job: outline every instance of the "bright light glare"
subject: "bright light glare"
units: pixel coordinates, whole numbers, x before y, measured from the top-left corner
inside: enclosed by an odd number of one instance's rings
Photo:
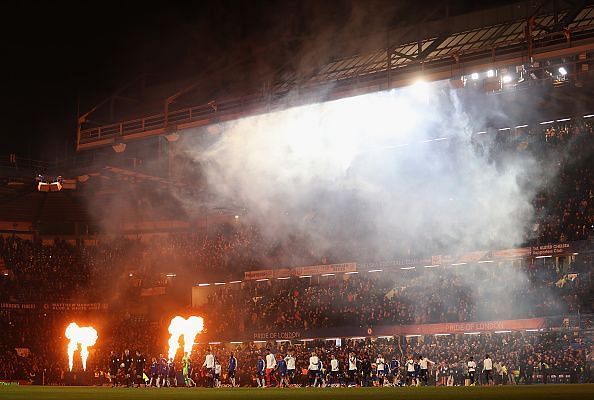
[[[417,100],[421,100],[426,102],[428,100],[431,88],[429,83],[426,81],[422,79],[417,79],[411,86],[412,91],[413,89],[413,95]]]
[[[478,80],[479,78],[479,74],[477,73],[472,73],[471,75],[471,79],[474,80]]]
[[[510,83],[512,81],[512,77],[509,75],[504,75],[502,78],[503,83]]]
[[[493,70],[488,70],[487,73],[487,77],[494,77],[495,75],[495,71]]]
[[[471,242],[480,248],[490,242],[490,234],[485,233],[485,226],[501,235],[506,243],[514,241],[521,229],[501,220],[512,211],[517,212],[526,204],[523,191],[514,189],[517,168],[506,168],[504,174],[494,171],[488,159],[479,154],[470,161],[474,164],[468,172],[459,172],[457,158],[437,150],[434,142],[429,145],[418,145],[423,139],[439,136],[441,146],[454,139],[464,146],[472,143],[469,133],[481,124],[481,119],[465,108],[472,98],[450,88],[449,80],[438,82],[417,82],[406,87],[256,115],[225,123],[225,134],[210,144],[188,144],[187,151],[204,165],[208,182],[214,182],[212,190],[217,196],[230,204],[239,204],[250,210],[249,220],[262,220],[271,215],[284,215],[266,223],[266,235],[288,234],[292,231],[311,235],[314,247],[330,245],[339,237],[331,238],[327,227],[334,226],[340,229],[339,221],[349,222],[370,218],[369,226],[378,226],[377,233],[398,232],[400,226],[409,226],[420,234],[424,226],[422,221],[437,218],[446,222],[435,225],[431,235],[461,236],[445,226],[456,225],[455,231],[464,225],[472,226]],[[416,100],[417,89],[430,89],[429,107]],[[343,229],[347,238],[360,240],[360,229]],[[443,211],[435,211],[450,198],[460,199]],[[316,207],[310,218],[311,206],[328,199],[328,207]],[[511,190],[502,202],[494,193]],[[409,142],[403,150],[391,151],[388,146],[397,146]],[[498,201],[497,210],[487,210],[487,205]],[[402,249],[396,234],[393,241],[398,249]],[[419,193],[412,197],[401,193]],[[487,70],[479,69],[482,78]],[[419,186],[419,179],[427,183]],[[470,196],[460,196],[463,191]],[[315,240],[324,237],[328,240]]]
[[[232,175],[240,171],[258,179],[247,180],[243,178],[236,182],[226,181],[225,186],[240,188],[249,198],[242,200],[250,202],[272,190],[266,183],[271,179],[291,180],[301,188],[306,188],[320,179],[339,180],[344,178],[346,172],[352,169],[354,163],[361,163],[371,149],[385,149],[404,146],[427,129],[424,125],[427,121],[426,108],[433,99],[434,88],[440,84],[419,80],[403,88],[308,105],[241,119],[227,124],[225,129],[230,134],[223,135],[216,145],[211,146],[205,157],[215,165],[225,159],[225,168],[215,174]],[[249,136],[242,137],[230,133],[236,131],[249,132]],[[238,213],[238,221],[244,217]],[[246,152],[246,147],[255,150]],[[397,129],[393,122],[397,120]]]
[[[252,139],[262,144],[260,149],[268,155],[265,160],[259,157],[236,157],[230,168],[234,167],[256,173],[261,177],[268,175],[281,164],[290,167],[295,165],[295,170],[283,169],[284,175],[305,176],[304,185],[317,174],[305,175],[303,171],[307,170],[324,171],[326,175],[342,175],[365,148],[370,147],[369,134],[372,133],[378,146],[406,143],[409,135],[416,134],[422,120],[422,107],[427,105],[432,85],[424,81],[417,81],[410,86],[370,95],[364,95],[318,104],[313,104],[259,116],[249,117],[235,122],[235,129],[250,131]],[[224,139],[228,145],[245,147],[245,143],[226,135]],[[398,120],[398,130],[387,120]],[[224,146],[226,151],[238,151],[242,149]]]
[[[427,87],[428,85],[428,83],[423,79],[419,78],[413,82],[412,87],[416,88],[417,89],[423,89]]]
[[[563,76],[567,75],[568,72],[567,71],[564,67],[560,67],[558,70],[561,75]]]

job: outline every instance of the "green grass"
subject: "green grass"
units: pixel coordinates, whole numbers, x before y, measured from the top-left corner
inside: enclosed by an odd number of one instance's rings
[[[140,388],[72,387],[5,386],[0,386],[0,399],[5,400],[68,399],[101,400],[123,399],[127,400],[144,399],[152,400],[163,399],[266,399],[341,399],[339,400],[356,399],[374,400],[379,399],[428,399],[432,400],[447,399],[555,399],[583,399],[594,398],[594,385],[545,385],[523,386],[469,387],[377,388],[329,388],[307,389],[261,389],[251,388],[229,389],[204,389],[168,388],[164,389],[148,388]]]

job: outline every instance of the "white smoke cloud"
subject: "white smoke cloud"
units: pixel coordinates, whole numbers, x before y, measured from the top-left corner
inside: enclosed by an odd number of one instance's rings
[[[456,252],[465,249],[485,249],[519,244],[534,212],[530,202],[539,183],[529,185],[538,175],[534,160],[527,154],[498,157],[492,152],[492,143],[485,142],[478,147],[472,132],[490,117],[501,112],[495,108],[485,111],[483,115],[469,114],[466,105],[443,83],[419,85],[318,104],[314,104],[246,118],[225,124],[218,138],[185,140],[184,151],[204,169],[209,191],[215,195],[214,204],[230,203],[238,204],[247,209],[252,223],[257,223],[268,237],[283,241],[296,234],[308,236],[318,254],[339,254],[343,257],[357,256],[369,259],[384,258],[410,251]]]

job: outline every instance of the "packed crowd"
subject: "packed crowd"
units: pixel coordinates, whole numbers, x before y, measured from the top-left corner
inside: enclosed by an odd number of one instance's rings
[[[361,274],[350,276],[333,276],[282,281],[247,282],[242,285],[213,286],[207,303],[200,311],[215,334],[294,329],[306,330],[325,327],[370,326],[397,324],[417,324],[512,319],[592,312],[591,294],[593,287],[588,274],[591,264],[575,264],[570,270],[576,274],[572,280],[563,280],[566,272],[545,261],[538,265],[515,265],[509,262],[414,270]]]
[[[262,240],[256,228],[252,226],[225,227],[207,236],[202,233],[173,233],[165,235],[132,238],[121,236],[86,243],[82,240],[76,243],[56,239],[50,243],[25,239],[14,236],[0,236],[0,260],[6,269],[6,275],[0,276],[0,301],[23,302],[56,302],[61,301],[84,302],[108,301],[114,297],[114,291],[119,297],[124,292],[129,295],[127,299],[139,294],[142,287],[166,286],[170,283],[166,278],[167,273],[224,275],[239,272],[260,265],[278,262],[283,246]],[[295,249],[293,261],[305,265],[317,262],[311,257],[298,257]],[[291,245],[296,249],[299,245],[295,240]]]
[[[0,237],[0,256],[12,275],[0,280],[0,301],[31,301],[52,298],[57,301],[75,298],[78,291],[82,291],[88,281],[89,271],[77,248],[62,241],[56,241],[50,246],[44,246],[39,243],[14,237]]]
[[[498,263],[447,268],[387,272],[374,276],[331,277],[246,283],[240,285],[215,287],[201,313],[211,334],[270,330],[276,327],[305,330],[330,327],[494,320],[592,312],[591,260],[578,256],[573,264],[556,264],[547,259],[530,264]],[[51,243],[0,235],[0,257],[3,273],[0,277],[0,302],[17,303],[58,302],[102,302],[134,305],[143,304],[142,289],[172,284],[165,272],[191,271],[191,277],[215,274],[220,278],[260,267],[310,265],[330,262],[379,260],[357,259],[357,253],[320,254],[314,251],[310,238],[296,235],[285,239],[270,239],[254,226],[237,223],[198,233],[171,233],[158,236],[101,238],[91,243],[56,240]],[[581,240],[591,237],[594,224],[594,155],[590,150],[594,141],[591,122],[579,123],[561,123],[523,134],[500,136],[502,150],[531,152],[542,165],[558,165],[554,174],[542,176],[546,183],[533,200],[536,213],[533,226],[525,235],[525,245],[534,245]],[[63,322],[41,312],[29,317],[0,312],[0,379],[17,377],[56,383],[63,382],[66,374],[63,353],[48,353],[48,348],[63,348],[60,335],[51,335],[51,339],[40,337],[39,331],[56,332]],[[574,366],[577,352],[551,350],[552,342],[540,345],[523,336],[509,344],[492,342],[507,336],[495,336],[473,356],[481,358],[488,351],[496,362],[505,362],[508,371],[528,371],[538,364]],[[150,333],[164,329],[161,321],[151,317],[120,316],[120,311],[112,313],[104,343],[96,349],[96,359],[105,360],[108,348],[130,348],[153,354],[162,343],[161,338]],[[401,345],[399,359],[402,363],[409,353],[421,354],[436,362],[459,363],[469,355],[469,345],[454,338],[436,338],[424,343]],[[238,349],[238,363],[255,368],[260,350],[251,345]],[[348,346],[339,348],[319,346],[317,350],[326,365],[331,351],[344,363]],[[388,359],[396,350],[365,342],[370,348],[368,357],[381,350]],[[308,359],[309,348],[297,356],[298,360]],[[350,344],[359,353],[363,342]],[[308,346],[293,348],[297,353]],[[453,353],[439,353],[442,348]],[[101,370],[99,363],[92,367]]]
[[[224,273],[233,265],[245,265],[250,258],[249,235],[255,235],[252,228],[234,230],[227,234],[219,233],[210,237],[197,234],[173,234],[145,239],[124,237],[106,238],[94,243],[71,243],[57,239],[50,244],[12,236],[0,237],[0,257],[7,271],[5,276],[0,277],[0,301],[25,302],[48,301],[80,301],[84,302],[105,301],[111,298],[115,290],[122,292],[121,281],[129,285],[125,289],[137,294],[140,288],[168,284],[163,278],[166,272],[175,271],[209,272],[216,271]]]
[[[191,233],[173,233],[145,238],[115,237],[85,243],[82,239],[75,244],[57,240],[51,244],[11,237],[0,237],[0,257],[10,274],[0,279],[0,300],[26,301],[51,300],[101,301],[101,297],[109,297],[111,289],[122,289],[113,283],[132,271],[140,281],[135,287],[162,285],[164,272],[186,271],[193,273],[225,275],[268,266],[316,265],[322,262],[379,261],[362,258],[350,250],[335,254],[315,252],[310,238],[296,234],[288,238],[269,238],[253,225],[238,223],[221,226],[211,226],[207,232]],[[533,199],[535,218],[531,227],[525,234],[525,245],[538,245],[587,239],[594,230],[594,155],[591,150],[594,140],[590,118],[581,122],[563,122],[540,127],[538,131],[499,135],[497,141],[500,145],[496,154],[505,154],[512,151],[530,153],[548,171],[547,166],[556,165],[552,173],[544,173],[537,178],[544,183]],[[430,249],[416,248],[416,243],[407,256],[421,255]]]
[[[575,332],[545,332],[535,333],[520,332],[473,335],[425,336],[418,337],[379,339],[336,339],[323,341],[256,343],[199,347],[188,357],[180,355],[173,363],[161,355],[146,356],[142,352],[112,353],[103,359],[94,361],[94,377],[97,384],[152,386],[256,386],[260,387],[283,386],[400,386],[411,385],[460,386],[472,384],[500,384],[505,385],[543,383],[575,383],[592,382],[593,350],[591,337],[583,337]]]
[[[517,130],[516,134],[503,134],[498,137],[504,151],[529,152],[542,167],[543,175],[538,177],[542,187],[532,201],[535,211],[533,230],[526,232],[525,239],[527,244],[536,245],[551,243],[559,243],[586,239],[592,234],[594,226],[594,155],[590,150],[594,142],[594,121],[589,119],[554,122],[536,127],[531,127]]]
[[[412,383],[407,378],[409,360],[418,365],[420,359],[429,359],[428,380],[424,383],[433,385],[446,384],[440,378],[444,372],[453,377],[452,385],[464,385],[468,374],[468,361],[472,356],[477,362],[476,370],[481,371],[484,366],[481,361],[486,354],[490,354],[493,361],[493,370],[497,376],[497,383],[506,384],[543,382],[543,375],[563,374],[572,375],[571,382],[589,381],[592,352],[590,340],[567,334],[548,333],[539,334],[511,333],[507,334],[486,334],[469,337],[465,335],[437,336],[427,336],[404,338],[367,340],[342,340],[339,344],[333,341],[306,342],[297,346],[286,343],[269,343],[260,347],[253,344],[227,351],[215,349],[214,353],[225,365],[230,351],[239,359],[239,366],[243,365],[242,384],[255,385],[258,375],[258,357],[266,358],[264,347],[283,359],[289,354],[296,358],[297,382],[303,385],[314,384],[309,378],[310,358],[312,351],[320,361],[318,365],[320,381],[333,382],[330,377],[332,355],[338,360],[337,376],[334,383],[365,385],[383,383],[378,370],[379,358],[384,360],[385,375],[389,375],[388,366],[392,360],[397,360],[397,372],[390,374],[404,385]],[[209,350],[204,349],[195,355],[196,363],[201,365]],[[348,360],[354,355],[356,360],[353,366]],[[201,376],[204,381],[209,376]],[[268,378],[266,384],[272,384]],[[281,381],[278,375],[276,381]]]
[[[173,364],[162,355],[166,352],[165,344],[150,338],[153,327],[138,330],[143,336],[136,342],[115,339],[107,340],[91,350],[88,367],[90,379],[95,384],[145,385],[164,386],[166,377],[170,385],[182,386],[194,383],[200,386],[234,385],[239,386],[306,385],[349,385],[354,386],[383,385],[469,385],[470,359],[475,359],[476,383],[487,384],[488,377],[484,376],[484,355],[489,354],[492,361],[492,378],[494,384],[568,383],[592,382],[594,361],[593,337],[591,333],[571,330],[541,332],[485,333],[474,335],[416,335],[405,337],[295,341],[246,342],[238,344],[196,345],[190,359],[184,361],[180,350]],[[68,372],[63,338],[46,337],[45,347],[19,349],[4,347],[0,348],[0,379],[22,380],[40,384],[72,384],[73,375]],[[312,351],[317,358],[315,371],[311,371]],[[123,349],[132,349],[125,365]],[[143,359],[141,373],[138,377],[137,359]],[[235,357],[234,370],[230,372],[229,363],[231,357]],[[75,373],[80,374],[81,362],[75,362]],[[425,378],[418,369],[429,368]],[[113,353],[118,359],[117,364],[111,361]],[[280,361],[293,358],[288,364]]]

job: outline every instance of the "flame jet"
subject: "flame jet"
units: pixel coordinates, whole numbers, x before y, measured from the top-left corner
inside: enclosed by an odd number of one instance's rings
[[[173,359],[179,348],[179,341],[180,337],[184,336],[184,351],[191,355],[192,348],[195,338],[203,329],[204,325],[204,321],[202,317],[192,316],[187,319],[180,316],[177,316],[172,319],[168,329],[170,336],[168,343],[169,347],[168,354],[169,359]]]
[[[65,336],[69,341],[67,349],[69,362],[69,368],[71,372],[73,368],[73,363],[74,353],[80,344],[81,350],[81,355],[83,368],[86,372],[87,359],[89,354],[88,347],[95,345],[98,338],[97,331],[92,327],[79,327],[75,322],[71,322],[66,329]]]

